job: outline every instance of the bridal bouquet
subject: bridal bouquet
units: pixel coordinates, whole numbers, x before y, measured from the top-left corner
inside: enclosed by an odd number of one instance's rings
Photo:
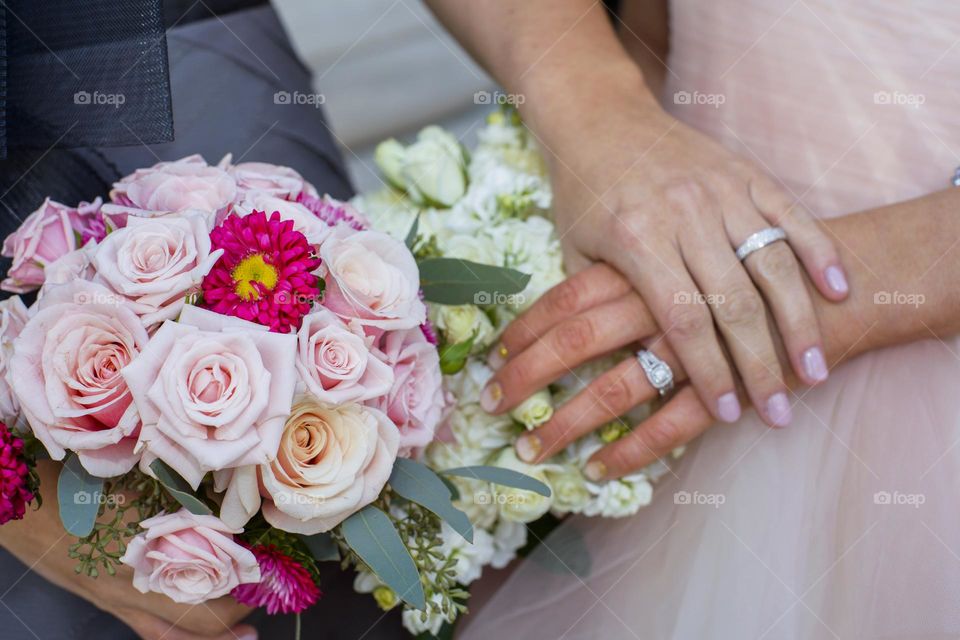
[[[195,156],[138,170],[114,184],[108,199],[70,206],[47,199],[3,244],[3,255],[13,259],[1,288],[37,297],[29,307],[19,295],[0,302],[0,476],[0,524],[20,518],[39,495],[38,458],[63,461],[57,489],[60,516],[66,531],[77,539],[70,552],[80,574],[113,576],[123,564],[139,592],[161,592],[176,602],[194,604],[230,594],[242,603],[276,613],[299,613],[321,597],[317,562],[337,560],[376,581],[378,601],[388,607],[402,603],[414,617],[453,619],[464,606],[458,566],[473,541],[486,554],[486,519],[475,532],[469,516],[453,504],[460,477],[480,478],[550,494],[538,479],[474,463],[429,468],[420,461],[453,406],[440,373],[460,357],[455,350],[438,351],[425,302],[465,302],[493,285],[511,295],[522,291],[528,279],[514,269],[495,268],[422,250],[416,257],[406,242],[374,229],[356,207],[321,195],[293,169],[255,162],[233,163],[229,156],[214,166]],[[445,336],[460,321],[444,310],[438,318]],[[448,552],[454,535],[459,554]]]
[[[506,416],[490,416],[479,406],[480,393],[493,373],[485,362],[502,329],[541,295],[564,278],[559,240],[550,217],[551,192],[542,155],[514,110],[494,111],[478,135],[479,143],[469,155],[452,135],[437,127],[426,127],[409,147],[391,139],[380,144],[374,157],[388,184],[384,189],[355,198],[353,204],[370,218],[373,227],[401,238],[414,228],[416,237],[411,243],[418,256],[440,256],[529,274],[524,287],[507,289],[491,278],[468,303],[440,296],[429,312],[439,337],[442,370],[455,404],[436,440],[427,447],[423,460],[434,469],[488,464],[483,473],[452,478],[457,498],[454,504],[465,512],[476,528],[471,546],[446,526],[442,531],[443,549],[457,560],[455,578],[463,586],[478,578],[485,566],[504,567],[527,545],[528,531],[546,532],[564,514],[576,513],[588,516],[621,517],[634,514],[652,498],[652,483],[667,470],[661,462],[632,475],[600,485],[588,482],[581,471],[593,452],[623,435],[649,411],[646,406],[575,443],[543,465],[530,465],[515,456],[513,442],[526,429],[532,429],[551,419],[554,405],[570,397],[630,353],[617,354],[575,370],[557,384],[534,395]],[[403,619],[410,631],[437,634],[449,617],[408,612]],[[500,473],[518,472],[541,483],[552,491],[537,491],[538,487],[496,484]],[[355,586],[368,592],[381,584],[375,576],[361,572]],[[474,266],[475,279],[483,282],[486,273]]]

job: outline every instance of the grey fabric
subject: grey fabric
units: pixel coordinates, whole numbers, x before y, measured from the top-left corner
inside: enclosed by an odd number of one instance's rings
[[[306,104],[276,104],[273,97],[277,91],[310,93],[310,75],[297,58],[271,7],[265,6],[179,26],[168,33],[174,119],[175,140],[170,143],[88,151],[89,164],[103,175],[105,184],[140,167],[200,152],[210,162],[217,162],[226,152],[233,152],[234,159],[257,160],[293,166],[321,191],[342,199],[350,196],[352,191],[342,160],[323,119],[322,110]],[[136,636],[122,623],[87,602],[52,585],[4,551],[0,551],[0,640],[40,639],[75,640],[100,639],[133,640]],[[304,614],[304,639],[352,640],[405,637],[396,611],[384,616],[369,596],[352,593],[352,575],[340,572],[336,563],[324,563],[321,589],[325,592],[319,604]],[[293,617],[256,614],[251,619],[264,639],[293,638]]]

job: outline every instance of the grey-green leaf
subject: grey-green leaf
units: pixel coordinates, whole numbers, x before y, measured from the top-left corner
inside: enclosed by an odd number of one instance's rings
[[[405,244],[409,249],[413,250],[415,244],[417,239],[419,228],[420,213],[418,212],[413,221],[405,239]]]
[[[184,479],[165,463],[158,458],[149,465],[159,481],[175,500],[194,515],[209,515],[213,512],[207,505],[194,495],[190,486]]]
[[[443,471],[443,474],[482,480],[502,485],[535,492],[548,498],[551,494],[550,488],[542,482],[530,476],[510,469],[492,466],[479,465],[477,466],[460,467]]]
[[[394,491],[401,496],[426,508],[444,520],[468,542],[473,542],[473,527],[465,513],[455,507],[451,501],[452,495],[450,490],[437,474],[424,465],[407,458],[397,458],[389,482]]]
[[[497,303],[500,297],[519,293],[526,287],[531,276],[513,269],[481,264],[456,258],[428,258],[419,263],[421,286],[425,299],[430,302],[455,305],[464,304],[472,304],[485,305]]]
[[[300,537],[315,559],[320,562],[336,560],[340,560],[339,550],[336,543],[328,532],[307,536],[305,535]]]
[[[58,479],[58,492],[59,514],[65,529],[71,534],[83,539],[92,532],[103,498],[104,479],[92,476],[82,466],[78,457],[72,454],[65,462]]]
[[[424,591],[417,568],[407,548],[387,515],[376,507],[369,505],[342,522],[341,528],[345,541],[373,572],[402,599],[416,609],[421,610],[426,606]]]

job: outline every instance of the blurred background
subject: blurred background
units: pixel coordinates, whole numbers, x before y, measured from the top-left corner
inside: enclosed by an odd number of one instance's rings
[[[491,109],[490,105],[475,103],[475,91],[491,91],[495,86],[492,80],[446,32],[420,0],[364,0],[360,3],[340,0],[273,0],[273,4],[287,29],[294,46],[313,74],[315,88],[324,95],[327,114],[359,192],[381,185],[371,158],[377,142],[391,136],[407,141],[426,124],[441,124],[467,144],[473,144],[476,129]]]

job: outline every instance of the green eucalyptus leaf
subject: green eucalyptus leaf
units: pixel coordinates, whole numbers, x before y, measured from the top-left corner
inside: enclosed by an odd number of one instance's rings
[[[92,532],[103,500],[103,491],[104,479],[93,476],[84,469],[77,456],[71,455],[64,463],[59,476],[57,488],[60,518],[67,532],[79,538],[84,538]]]
[[[426,300],[430,302],[453,305],[468,304],[487,305],[496,303],[500,297],[520,293],[527,285],[531,276],[513,269],[481,264],[461,259],[440,257],[424,259],[419,264],[422,291]]]
[[[408,550],[388,516],[375,506],[369,505],[348,518],[342,523],[341,528],[345,541],[372,571],[403,600],[416,609],[423,610],[426,604],[424,591],[416,565]]]
[[[523,490],[532,491],[546,497],[551,496],[551,490],[546,484],[527,475],[507,468],[483,465],[460,467],[443,471],[443,474],[482,480]]]
[[[192,489],[188,483],[162,460],[158,459],[149,464],[151,469],[159,481],[175,500],[194,515],[212,515],[211,509],[193,493]]]
[[[413,222],[405,238],[405,245],[412,251],[416,243],[419,227],[420,214],[418,212],[414,218]]]
[[[455,507],[451,501],[451,491],[436,473],[421,463],[405,458],[397,458],[389,482],[394,491],[401,496],[426,508],[444,520],[468,542],[473,542],[473,527],[465,513]]]

